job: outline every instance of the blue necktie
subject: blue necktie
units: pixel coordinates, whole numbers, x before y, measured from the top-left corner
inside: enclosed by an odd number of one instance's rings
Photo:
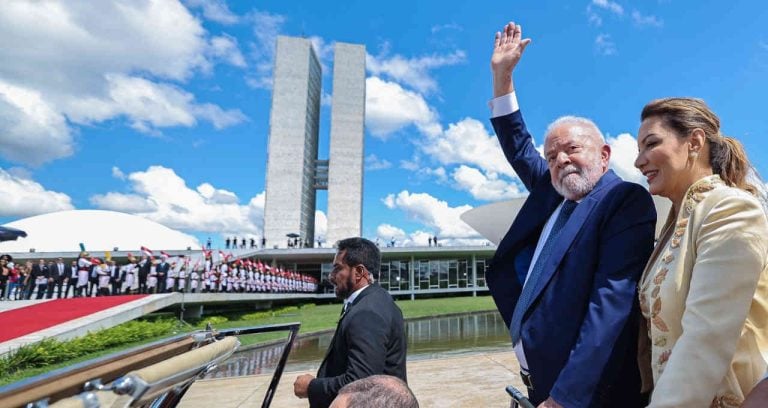
[[[519,342],[523,317],[530,304],[533,300],[534,292],[545,265],[549,258],[555,243],[563,227],[574,210],[578,203],[567,199],[563,204],[559,213],[542,248],[538,258],[528,277],[514,310],[510,327],[510,332],[513,345]]]

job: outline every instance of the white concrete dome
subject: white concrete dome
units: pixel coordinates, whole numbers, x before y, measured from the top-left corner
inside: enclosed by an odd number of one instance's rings
[[[195,237],[172,229],[155,222],[139,216],[114,211],[94,210],[72,210],[45,214],[26,218],[9,223],[4,226],[20,229],[28,233],[26,238],[19,237],[16,241],[0,242],[0,252],[28,252],[32,247],[37,252],[46,252],[79,251],[79,243],[83,243],[87,251],[111,251],[116,246],[121,251],[138,251],[143,246],[156,250],[186,250],[188,246],[198,250],[201,246]]]

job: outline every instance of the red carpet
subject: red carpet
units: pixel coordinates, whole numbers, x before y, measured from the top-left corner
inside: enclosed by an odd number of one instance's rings
[[[121,304],[139,299],[147,295],[126,295],[124,296],[110,296],[86,298],[73,298],[53,300],[21,308],[0,312],[0,343],[54,326],[110,308]]]

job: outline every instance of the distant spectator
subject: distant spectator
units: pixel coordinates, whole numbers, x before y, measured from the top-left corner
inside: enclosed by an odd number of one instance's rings
[[[32,278],[34,281],[33,285],[37,288],[37,294],[36,299],[42,299],[47,289],[49,282],[49,269],[44,260],[40,258],[38,264],[34,265],[32,269]]]
[[[6,258],[4,254],[0,261],[0,300],[4,299],[10,291],[6,288],[8,288],[11,272],[11,268],[8,267],[8,258]]]
[[[230,245],[230,239],[228,238],[226,238],[225,243],[225,249],[229,249]]]

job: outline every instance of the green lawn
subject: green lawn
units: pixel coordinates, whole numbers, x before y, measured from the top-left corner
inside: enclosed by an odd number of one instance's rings
[[[307,304],[298,307],[294,306],[268,311],[207,316],[187,326],[168,324],[167,318],[153,322],[151,318],[127,323],[70,341],[57,342],[44,351],[41,347],[28,346],[23,348],[24,357],[11,360],[7,356],[0,359],[0,386],[45,372],[148,343],[187,331],[202,329],[209,321],[215,329],[223,329],[295,322],[301,322],[300,336],[334,329],[339,317],[341,303],[328,305]],[[492,300],[488,295],[479,297],[460,297],[397,301],[406,319],[410,319],[462,313],[496,310]],[[287,337],[286,333],[277,332],[239,337],[244,347],[250,345]],[[82,342],[95,342],[90,349],[99,351],[93,353],[77,354],[74,349],[82,349]],[[153,328],[166,331],[164,335],[149,334]],[[24,367],[18,362],[29,362],[29,367]],[[72,358],[61,358],[72,354]],[[101,342],[106,347],[98,347]]]

